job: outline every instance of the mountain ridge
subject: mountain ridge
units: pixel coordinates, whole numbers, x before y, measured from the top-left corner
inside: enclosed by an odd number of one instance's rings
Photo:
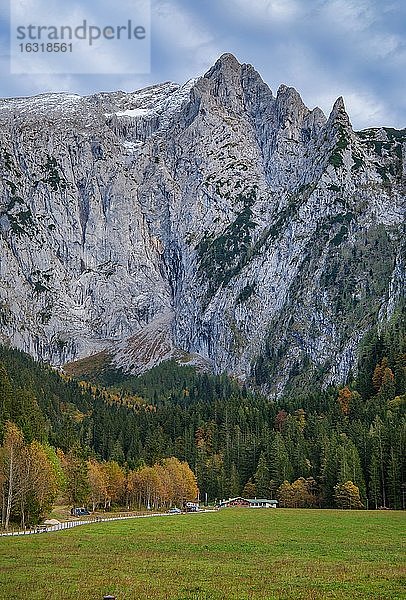
[[[310,112],[294,89],[282,85],[275,96],[251,65],[241,65],[231,54],[223,55],[205,75],[180,86],[169,82],[130,93],[102,93],[82,98],[70,94],[29,99],[0,101],[1,190],[0,195],[1,258],[0,333],[3,340],[57,366],[112,349],[113,362],[131,373],[133,353],[122,350],[125,339],[142,339],[142,332],[163,315],[172,315],[163,344],[184,357],[199,357],[216,372],[225,371],[281,392],[298,370],[325,371],[324,383],[344,381],[356,362],[358,342],[377,321],[391,314],[404,293],[404,249],[402,243],[405,179],[406,131],[385,128],[353,132],[342,98],[337,99],[328,118],[317,107]]]

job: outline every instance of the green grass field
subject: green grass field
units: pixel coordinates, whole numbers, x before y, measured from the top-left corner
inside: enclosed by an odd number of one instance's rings
[[[168,599],[174,600],[317,599],[366,599],[393,600],[406,598],[405,577],[405,556],[402,541],[406,514],[392,511],[273,510],[228,509],[215,513],[138,519],[84,526],[66,531],[16,538],[0,538],[0,599],[59,600],[100,600],[108,593],[115,595],[117,600]]]

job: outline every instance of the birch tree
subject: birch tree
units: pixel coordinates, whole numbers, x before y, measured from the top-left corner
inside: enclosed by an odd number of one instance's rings
[[[2,481],[2,497],[3,501],[2,520],[3,526],[8,529],[10,521],[11,513],[16,494],[18,484],[19,464],[21,460],[21,456],[24,445],[23,435],[20,429],[12,422],[6,420],[5,427],[5,431],[4,440],[1,453]]]

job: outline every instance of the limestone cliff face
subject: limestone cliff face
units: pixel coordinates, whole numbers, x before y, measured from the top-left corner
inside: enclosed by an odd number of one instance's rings
[[[308,110],[295,90],[282,85],[275,97],[256,71],[227,53],[203,76],[182,86],[168,83],[131,93],[106,93],[88,97],[62,94],[0,100],[0,339],[58,366],[105,350],[113,364],[136,373],[164,358],[195,361],[245,378],[250,376],[278,392],[302,371],[322,373],[324,382],[343,380],[356,360],[356,348],[362,336],[377,320],[389,317],[404,291],[405,264],[402,243],[406,173],[406,132],[385,128],[353,132],[342,98],[337,100],[327,120],[320,109]]]

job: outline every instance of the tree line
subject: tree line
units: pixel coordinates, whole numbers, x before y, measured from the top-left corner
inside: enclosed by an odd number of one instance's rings
[[[126,469],[114,461],[99,461],[94,457],[84,457],[82,449],[76,447],[67,453],[36,441],[26,442],[22,432],[13,422],[7,421],[4,426],[3,444],[0,448],[0,506],[2,527],[8,529],[11,522],[19,523],[21,527],[38,523],[40,519],[50,511],[57,500],[61,503],[68,503],[74,506],[91,506],[92,510],[100,509],[109,510],[113,504],[124,507],[128,510],[146,508],[163,509],[174,505],[181,506],[187,501],[194,501],[199,495],[195,476],[187,464],[173,457],[167,458],[152,466],[144,465],[135,470]]]
[[[138,377],[127,377],[115,372],[102,373],[92,380],[78,382],[34,361],[22,353],[0,347],[0,435],[6,420],[13,421],[21,430],[27,443],[37,442],[61,450],[66,457],[75,449],[86,461],[92,459],[101,464],[113,462],[126,473],[152,467],[170,456],[187,463],[196,475],[201,497],[214,501],[243,494],[249,497],[276,497],[285,506],[352,506],[404,508],[405,482],[405,445],[406,431],[405,408],[406,371],[405,310],[395,314],[389,323],[368,333],[361,346],[356,376],[349,375],[347,384],[339,387],[295,389],[277,400],[254,388],[245,386],[224,375],[215,376],[171,363],[165,363]],[[148,492],[141,497],[141,504],[148,503]]]

